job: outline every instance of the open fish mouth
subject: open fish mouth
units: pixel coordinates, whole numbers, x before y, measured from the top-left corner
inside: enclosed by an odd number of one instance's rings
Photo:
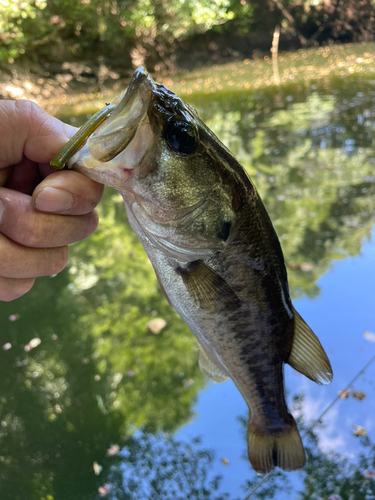
[[[125,92],[115,102],[120,100],[113,112],[100,128],[91,135],[84,146],[68,160],[68,167],[78,171],[94,180],[118,189],[123,189],[126,182],[132,175],[134,170],[141,162],[154,139],[147,113],[155,86],[154,82],[145,69],[140,67],[135,72]]]

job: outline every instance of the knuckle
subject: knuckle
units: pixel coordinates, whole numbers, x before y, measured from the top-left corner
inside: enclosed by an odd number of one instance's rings
[[[66,266],[68,261],[69,253],[68,245],[63,247],[60,247],[56,249],[54,249],[53,256],[53,257],[50,264],[50,269],[48,273],[46,274],[57,274],[61,272]]]
[[[24,244],[29,247],[40,248],[45,246],[49,246],[48,242],[51,242],[51,247],[53,242],[56,238],[56,234],[60,232],[58,226],[60,219],[58,219],[52,214],[46,214],[38,213],[27,219],[27,225],[25,220],[24,233],[23,231],[24,236],[20,243]]]
[[[98,213],[96,209],[92,210],[88,215],[87,218],[86,228],[86,232],[85,237],[89,236],[90,235],[97,229],[99,221],[99,217]]]

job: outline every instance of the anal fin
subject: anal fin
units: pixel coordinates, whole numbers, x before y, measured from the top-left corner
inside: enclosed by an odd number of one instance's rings
[[[218,384],[224,382],[229,378],[227,374],[215,363],[211,360],[204,350],[202,346],[198,342],[199,354],[199,365],[201,372],[213,381]]]
[[[293,307],[294,313],[294,317],[295,323],[293,343],[290,355],[287,363],[295,369],[316,383],[325,385],[332,381],[333,375],[331,364],[319,340],[297,311]]]

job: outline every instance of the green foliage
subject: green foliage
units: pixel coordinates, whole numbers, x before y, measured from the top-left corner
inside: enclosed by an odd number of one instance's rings
[[[291,0],[260,2],[253,0],[154,0],[23,0],[3,0],[0,5],[0,61],[14,59],[20,56],[36,61],[89,61],[95,64],[104,58],[123,68],[128,68],[146,61],[149,67],[173,65],[176,49],[192,50],[197,42],[196,35],[207,33],[207,38],[199,38],[199,47],[208,45],[212,36],[217,41],[220,34],[223,38],[222,49],[225,54],[225,44],[246,58],[255,49],[269,50],[275,25],[281,25],[281,42],[293,47],[308,45],[329,40],[354,41],[366,41],[374,39],[375,33],[372,21],[375,12],[373,0],[363,0],[360,5],[356,0],[342,2],[324,2],[320,0]]]
[[[35,20],[41,12],[46,6],[46,0],[32,1],[34,0],[3,0],[0,4],[0,61],[12,59],[25,52],[27,39],[23,29],[23,21],[27,19],[31,19]]]
[[[0,57],[4,60],[16,57],[26,52],[27,57],[34,58],[39,55],[49,60],[64,58],[94,60],[104,55],[108,58],[121,56],[121,64],[125,67],[130,66],[130,51],[135,47],[145,55],[156,53],[162,57],[166,51],[173,50],[174,40],[206,31],[214,26],[232,18],[234,14],[229,8],[229,0],[221,0],[197,2],[190,0],[170,0],[166,2],[160,0],[153,2],[149,0],[113,0],[107,3],[100,0],[42,0],[36,3],[30,0],[19,3],[15,0],[7,0],[0,5],[0,17],[4,20],[0,23],[1,35]]]

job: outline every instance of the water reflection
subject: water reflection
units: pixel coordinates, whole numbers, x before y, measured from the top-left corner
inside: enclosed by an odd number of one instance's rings
[[[298,473],[301,478],[301,486],[298,493],[298,500],[343,500],[347,499],[364,500],[375,500],[375,445],[367,435],[362,436],[358,435],[361,449],[358,457],[356,457],[355,463],[346,456],[332,451],[325,453],[320,450],[318,436],[314,430],[309,430],[310,425],[304,417],[304,395],[295,396],[292,408],[293,413],[301,416],[297,419],[299,428],[303,434],[307,432],[307,437],[303,440],[307,457],[307,463],[302,472]],[[292,482],[285,472],[277,470],[269,479],[265,485],[256,494],[256,499],[263,500],[277,498],[280,491],[293,492]],[[247,489],[251,490],[259,481],[259,477],[247,482]],[[246,418],[242,419],[245,433],[246,425]],[[323,423],[316,428],[322,427]]]
[[[198,369],[195,340],[179,317],[170,309],[158,287],[151,265],[126,220],[122,201],[113,191],[107,190],[100,208],[101,223],[98,230],[91,238],[73,246],[68,269],[56,277],[40,279],[31,293],[15,302],[0,305],[1,345],[7,345],[0,353],[0,499],[5,500],[38,500],[111,498],[115,499],[162,498],[227,498],[220,490],[212,451],[197,443],[183,444],[161,433],[174,431],[193,417],[192,408],[199,392],[206,383]],[[369,237],[375,215],[374,136],[373,86],[371,82],[338,80],[308,88],[301,84],[256,92],[191,99],[204,119],[229,146],[254,179],[278,232],[285,253],[293,297],[316,296],[319,292],[316,282],[335,260],[358,254],[364,237]],[[318,450],[316,436],[310,435],[308,450],[309,462],[303,474],[303,498],[326,498],[335,492],[343,497],[374,498],[374,483],[363,472],[375,469],[375,445],[367,438],[361,438],[364,452],[356,469],[346,457],[324,455]],[[266,498],[285,487],[282,473],[276,475],[260,498]],[[154,318],[162,318],[167,324],[159,333],[153,333],[147,325]],[[105,455],[113,443],[123,450],[113,458]],[[95,475],[94,462],[104,468],[99,475]],[[42,340],[39,346],[29,342],[35,338]]]
[[[313,84],[313,90],[300,86],[277,89],[269,88],[261,92],[245,94],[221,100],[205,97],[204,102],[198,100],[194,101],[202,116],[218,135],[230,148],[252,177],[263,199],[281,241],[287,264],[292,296],[296,298],[306,295],[313,297],[320,293],[315,281],[331,266],[332,261],[355,255],[359,252],[363,238],[369,234],[373,225],[375,210],[374,144],[375,112],[373,108],[374,93],[372,83],[334,80],[328,92],[323,84]]]
[[[99,498],[105,496],[110,499],[123,500],[130,499],[135,500],[154,499],[177,500],[224,500],[229,499],[229,494],[221,494],[217,492],[220,482],[220,475],[208,480],[207,473],[213,461],[214,454],[201,446],[199,439],[194,440],[191,444],[176,441],[172,436],[152,435],[148,433],[137,432],[127,443],[115,460],[111,459],[107,460],[109,466],[103,475],[106,482],[103,489],[99,488]]]

